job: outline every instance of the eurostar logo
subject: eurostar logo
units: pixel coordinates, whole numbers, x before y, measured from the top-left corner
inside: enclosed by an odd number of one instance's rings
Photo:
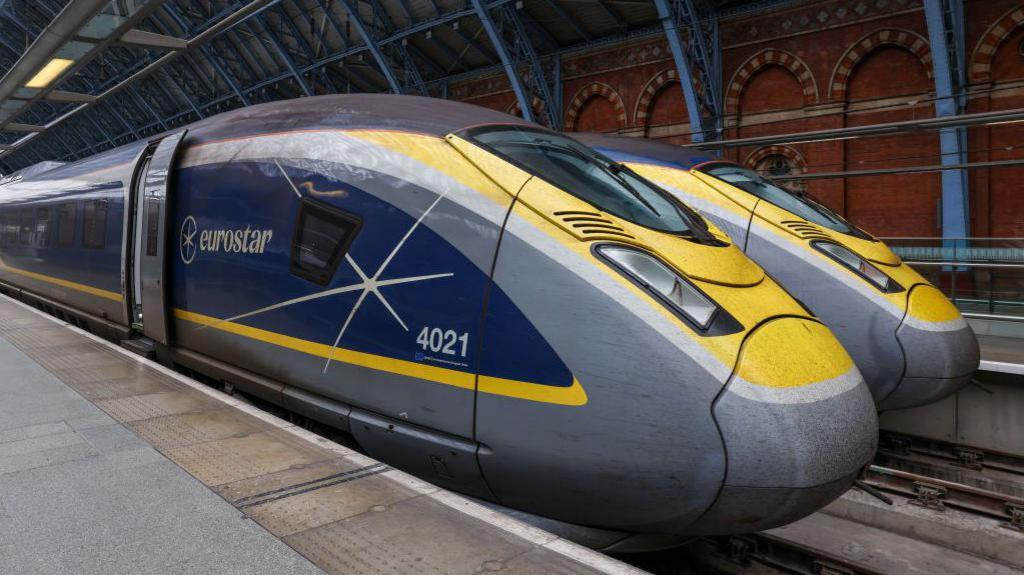
[[[187,265],[193,262],[198,252],[215,252],[253,254],[263,254],[268,244],[273,238],[273,229],[254,229],[248,225],[244,228],[200,230],[194,217],[190,215],[183,222],[180,233],[180,255],[183,262]]]

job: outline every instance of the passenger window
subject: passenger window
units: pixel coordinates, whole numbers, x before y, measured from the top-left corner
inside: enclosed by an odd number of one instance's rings
[[[17,213],[13,211],[7,211],[3,217],[3,240],[6,245],[13,246],[18,243],[18,226]]]
[[[20,210],[20,222],[19,243],[22,245],[31,245],[31,238],[34,225],[33,210],[30,208]]]
[[[57,234],[57,246],[65,247],[73,245],[76,231],[76,205],[72,202],[68,202],[60,205],[58,209]]]
[[[361,226],[361,220],[356,216],[338,209],[306,200],[301,206],[292,245],[291,264],[291,273],[318,284],[324,285],[328,283]]]
[[[45,208],[39,208],[36,210],[35,233],[35,245],[38,247],[50,247],[50,208]]]
[[[85,202],[83,216],[83,246],[87,248],[98,249],[103,249],[105,245],[106,226],[107,214],[107,200],[93,200]]]

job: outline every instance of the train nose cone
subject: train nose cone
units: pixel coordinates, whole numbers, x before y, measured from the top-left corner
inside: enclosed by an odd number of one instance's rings
[[[895,389],[879,403],[879,411],[910,407],[934,402],[956,392],[968,382],[978,367],[980,358],[978,341],[973,331],[953,304],[935,287],[923,284],[914,286],[909,295],[907,313],[897,331],[897,337],[905,356],[905,375]]]
[[[744,342],[735,372],[713,408],[727,452],[727,475],[718,499],[698,523],[712,533],[751,532],[785,524],[818,510],[849,488],[863,466],[873,458],[877,442],[877,418],[873,399],[861,375],[844,348],[826,327],[812,320],[797,318],[779,318],[760,325]]]

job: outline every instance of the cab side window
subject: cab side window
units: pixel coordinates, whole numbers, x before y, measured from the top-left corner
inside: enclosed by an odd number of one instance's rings
[[[105,245],[106,226],[107,214],[107,200],[92,200],[85,202],[83,216],[83,246],[87,248],[98,249],[103,249]]]
[[[58,209],[57,220],[57,245],[63,247],[71,246],[74,242],[76,234],[76,204],[72,202],[61,203]]]
[[[305,200],[301,206],[292,245],[291,262],[291,272],[295,275],[321,285],[328,283],[361,226],[361,220],[355,215],[327,205]]]

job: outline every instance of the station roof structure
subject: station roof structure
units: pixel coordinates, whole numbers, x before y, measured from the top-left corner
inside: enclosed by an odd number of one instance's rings
[[[557,128],[562,118],[551,110],[560,110],[560,56],[644,36],[664,35],[692,74],[714,77],[718,58],[717,23],[719,19],[776,8],[793,0],[75,0],[0,0],[0,173],[8,173],[42,161],[73,160],[175,128],[220,112],[261,102],[319,94],[358,92],[396,92],[446,97],[450,83],[490,74],[506,74],[520,102],[532,102],[526,115]],[[714,94],[692,93],[687,96],[702,99],[699,107],[715,109]]]

